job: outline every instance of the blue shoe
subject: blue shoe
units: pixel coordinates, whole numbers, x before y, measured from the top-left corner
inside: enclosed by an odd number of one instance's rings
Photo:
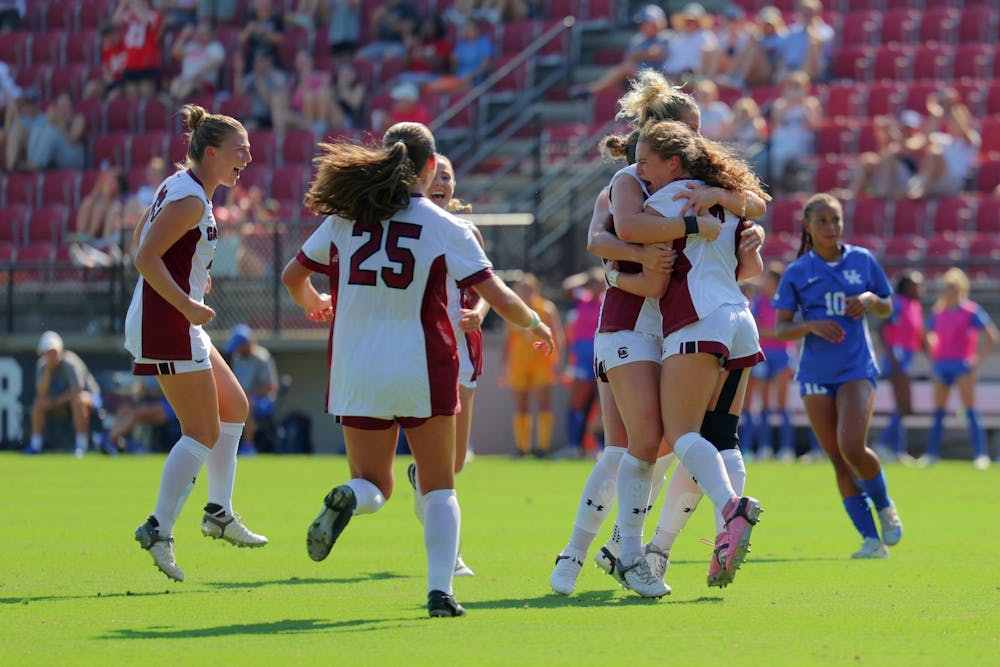
[[[29,445],[20,450],[21,455],[38,455],[42,453],[42,449],[34,449]]]
[[[258,453],[254,445],[246,443],[241,443],[238,448],[237,453],[238,456],[249,457],[255,456]]]

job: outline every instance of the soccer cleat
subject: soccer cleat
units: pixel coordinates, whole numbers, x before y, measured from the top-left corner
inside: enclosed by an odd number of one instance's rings
[[[148,519],[144,524],[140,525],[135,532],[135,538],[143,549],[149,551],[157,568],[169,578],[182,583],[185,576],[176,564],[173,547],[174,541],[172,537],[164,537],[160,535],[157,529]]]
[[[85,447],[74,447],[74,457],[78,459],[83,459],[87,451]]]
[[[268,544],[268,538],[254,533],[248,529],[242,522],[242,518],[237,512],[230,515],[217,516],[206,511],[201,526],[201,531],[204,536],[216,539],[222,539],[238,547],[261,547]]]
[[[713,557],[718,559],[727,571],[732,574],[741,566],[750,550],[750,537],[753,527],[758,521],[762,508],[756,499],[749,497],[734,498],[724,505],[722,514],[725,519],[725,529],[716,540],[716,547],[719,547],[719,537],[725,536],[726,545],[725,549]]]
[[[886,545],[891,546],[898,544],[901,539],[903,527],[894,503],[877,512],[881,526],[882,540]]]
[[[307,550],[311,559],[318,562],[326,558],[339,536],[350,520],[356,507],[356,500],[353,490],[347,485],[341,485],[333,489],[324,499],[324,508],[310,526],[307,532]]]
[[[707,576],[707,585],[710,587],[716,587],[723,588],[732,583],[735,573],[727,571],[720,559],[720,554],[724,553],[728,547],[727,535],[725,531],[717,535],[709,570]]]
[[[624,565],[621,560],[617,558],[614,577],[625,587],[646,598],[657,598],[670,594],[671,590],[662,579],[655,576],[644,556],[638,556],[629,565]]]
[[[453,595],[439,590],[433,590],[428,593],[427,609],[430,617],[450,617],[465,616],[466,610],[456,600]]]
[[[40,455],[42,452],[42,450],[33,448],[29,445],[20,450],[21,455]]]
[[[877,538],[865,538],[859,550],[853,553],[851,559],[880,559],[889,557],[889,549],[882,541]]]
[[[453,576],[459,577],[474,576],[474,572],[464,561],[459,553],[456,558],[453,574]]]
[[[989,468],[991,464],[991,461],[988,455],[984,454],[976,457],[973,462],[974,467],[978,470],[985,470]]]
[[[608,574],[614,576],[616,561],[617,563],[617,558],[607,546],[602,546],[598,552],[594,556],[595,565]]]
[[[557,556],[554,569],[550,577],[550,585],[556,593],[567,596],[572,595],[575,590],[575,585],[583,564],[583,555],[571,554],[561,554]]]
[[[644,546],[644,555],[648,563],[653,574],[663,580],[670,565],[669,558],[669,552],[661,551],[655,544],[649,543]]]
[[[937,463],[939,459],[938,456],[925,453],[917,459],[917,463],[918,467],[926,467],[934,465]]]

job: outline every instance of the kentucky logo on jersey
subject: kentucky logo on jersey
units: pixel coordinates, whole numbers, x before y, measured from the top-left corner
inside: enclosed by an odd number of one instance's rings
[[[843,275],[849,284],[855,285],[859,285],[863,283],[863,279],[860,273],[857,270],[851,269],[843,271]]]

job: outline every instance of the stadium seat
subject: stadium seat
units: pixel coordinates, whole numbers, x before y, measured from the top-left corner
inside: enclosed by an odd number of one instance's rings
[[[863,115],[863,99],[860,86],[854,82],[839,84],[832,84],[820,89],[820,97],[826,117],[832,119],[857,117]]]
[[[903,90],[902,104],[900,108],[905,109],[916,110],[922,114],[925,114],[927,100],[930,95],[940,93],[942,86],[941,81],[915,81],[907,85]]]
[[[300,164],[309,164],[316,152],[316,143],[313,134],[310,130],[293,130],[286,132],[281,143],[281,156],[283,165]]]
[[[1000,239],[994,234],[978,234],[970,240],[968,254],[965,265],[966,270],[973,279],[989,279],[993,280],[1000,279]]]
[[[603,22],[614,22],[616,14],[615,0],[588,0],[587,5],[586,19],[588,23]]]
[[[0,209],[0,242],[16,245],[21,245],[25,243],[27,236],[27,222],[29,215],[29,208],[23,205],[10,205]]]
[[[495,84],[494,90],[506,93],[512,96],[512,94],[527,89],[530,84],[533,69],[531,59],[516,66]],[[510,64],[514,57],[512,56],[505,56],[497,60],[494,66],[494,71],[498,71]]]
[[[11,67],[24,67],[30,65],[30,34],[26,32],[10,32],[4,34],[2,39],[0,39],[0,61],[4,62]]]
[[[53,66],[61,65],[63,63],[66,34],[64,30],[54,30],[50,31],[33,33],[29,50],[31,65],[41,65],[45,64]]]
[[[46,243],[61,244],[66,227],[67,208],[60,204],[47,204],[33,210],[30,215],[27,238],[29,244]]]
[[[377,72],[378,79],[384,86],[389,85],[406,69],[406,64],[403,57],[386,57],[378,63]]]
[[[801,231],[798,235],[789,233],[770,235],[762,248],[762,254],[765,260],[780,260],[785,262],[789,262],[795,259],[801,243]]]
[[[69,2],[50,1],[45,7],[43,20],[45,30],[53,30],[72,31],[76,26],[76,19],[77,3]],[[28,3],[30,5],[37,3]]]
[[[613,119],[618,111],[618,101],[622,94],[621,89],[613,89],[611,90],[603,90],[594,95],[592,121],[598,123],[604,123]]]
[[[182,163],[186,160],[188,145],[187,137],[179,133],[175,133],[170,135],[167,154],[169,163]]]
[[[845,234],[844,238],[844,242],[853,245],[864,247],[873,253],[877,257],[881,255],[884,245],[884,238],[878,235],[858,234]]]
[[[883,115],[896,116],[901,110],[901,104],[904,93],[904,86],[894,81],[882,81],[868,85],[866,100],[866,109],[867,115],[873,117]]]
[[[940,44],[922,44],[917,46],[914,52],[912,67],[912,78],[917,79],[945,79],[950,78],[952,71],[952,60],[953,48]]]
[[[1000,152],[1000,116],[995,115],[986,117],[982,120],[981,129],[981,151],[984,156],[994,152]],[[1000,86],[996,86],[996,92],[1000,93]],[[994,103],[1000,103],[1000,99],[992,101]]]
[[[778,198],[769,205],[770,216],[768,231],[772,234],[795,234],[801,232],[802,222],[802,212],[805,199],[801,198]],[[770,236],[765,245],[771,242]]]
[[[939,8],[925,9],[922,14],[919,35],[919,41],[924,43],[931,42],[954,43],[957,35],[959,23],[962,15],[960,10],[950,7],[941,7]]]
[[[930,220],[928,200],[924,199],[917,200],[901,199],[896,199],[892,204],[893,215],[892,220],[892,234],[897,235],[915,235],[924,236],[929,233],[928,224]]]
[[[500,54],[504,56],[518,55],[540,35],[541,22],[530,19],[514,21],[503,24],[503,29],[500,39]]]
[[[101,177],[103,171],[98,168],[93,168],[81,172],[78,190],[80,199],[88,195],[93,191]]]
[[[116,4],[115,2],[107,0],[86,0],[83,2],[79,3],[77,17],[77,29],[96,30],[111,20]]]
[[[253,158],[256,163],[263,166],[272,166],[276,165],[277,148],[277,141],[276,132],[269,130],[256,130],[249,133],[249,139]]]
[[[820,156],[828,154],[842,154],[851,153],[855,148],[855,129],[848,121],[828,121],[815,130],[815,154]]]
[[[990,234],[1000,237],[1000,196],[996,195],[987,194],[978,197],[976,208],[975,231],[980,234]]]
[[[906,81],[911,78],[914,50],[912,46],[895,43],[891,44],[884,44],[875,51],[873,75],[876,80]]]
[[[247,189],[255,187],[260,188],[266,198],[268,196],[272,173],[271,169],[266,165],[258,165],[251,164],[246,170],[241,173],[239,181],[239,186]]]
[[[826,192],[836,189],[845,189],[850,187],[855,166],[854,160],[847,156],[837,155],[827,155],[817,163],[814,178],[814,190],[820,192]]]
[[[153,130],[168,131],[174,131],[178,122],[175,118],[175,110],[167,106],[157,99],[153,98],[148,98],[142,102],[140,116],[141,120],[142,130],[148,132]]]
[[[551,0],[548,3],[548,17],[552,20],[560,20],[567,16],[573,16],[579,19],[583,18],[583,4],[582,0]]]
[[[49,204],[59,204],[69,207],[77,206],[78,200],[78,185],[80,178],[79,172],[75,170],[67,170],[63,171],[51,171],[42,173],[40,191],[42,202]]]
[[[161,131],[154,131],[133,135],[131,138],[129,150],[129,158],[126,168],[137,168],[146,164],[154,157],[164,157],[167,147],[168,133]]]
[[[976,189],[982,192],[991,193],[1000,185],[1000,158],[996,159],[988,159],[981,164],[978,171],[976,179]]]
[[[839,33],[840,44],[844,47],[869,46],[876,44],[879,36],[882,23],[882,12],[867,9],[863,10],[850,11],[844,16],[843,25]]]
[[[915,236],[894,236],[887,238],[883,249],[884,263],[887,267],[899,268],[912,266],[923,261],[925,255],[927,243],[923,237]]]
[[[980,42],[985,43],[996,43],[997,37],[998,16],[995,8],[983,7],[966,7],[962,10],[958,28],[958,39],[961,44]]]
[[[975,202],[970,196],[956,196],[938,199],[934,201],[934,213],[932,219],[933,228],[936,234],[943,234],[955,237],[965,236],[975,229]]]
[[[0,240],[0,267],[11,264],[15,261],[17,253],[17,246],[12,243]]]
[[[875,132],[875,126],[872,120],[866,119],[857,124],[857,153],[860,154],[867,152],[878,152],[878,147]]]
[[[32,172],[14,172],[6,175],[4,181],[3,204],[8,207],[12,205],[23,205],[31,208],[37,205],[38,175]]]
[[[953,61],[953,78],[971,78],[975,79],[986,78],[991,78],[992,74],[995,49],[993,45],[982,43],[963,43],[956,46]]]
[[[104,111],[104,128],[106,132],[135,132],[139,130],[139,100],[119,96],[106,104]]]
[[[234,95],[217,101],[217,113],[227,115],[239,119],[245,119],[251,117],[253,103],[252,98],[248,95]],[[252,142],[250,147],[254,148]]]
[[[920,12],[912,9],[905,8],[903,9],[891,9],[884,13],[881,27],[880,38],[881,44],[903,43],[907,44],[915,42],[917,37],[920,23]]]
[[[961,264],[965,257],[967,249],[964,239],[951,235],[937,234],[929,238],[926,250],[925,263],[930,264],[935,264],[944,268]]]
[[[870,79],[872,56],[870,48],[858,45],[839,49],[834,53],[832,67],[834,79],[862,81]]]
[[[94,138],[91,164],[99,168],[105,168],[109,166],[125,167],[128,154],[128,144],[131,133],[125,132],[115,132]]]
[[[857,199],[850,207],[850,212],[847,216],[850,230],[852,234],[859,234],[888,236],[889,230],[889,219],[886,212],[886,201],[881,199]]]
[[[55,97],[63,93],[69,94],[75,103],[83,97],[85,86],[90,78],[90,69],[87,65],[71,64],[52,68],[49,80],[49,88],[51,96]]]
[[[34,87],[40,91],[43,99],[43,109],[46,101],[50,96],[49,85],[52,70],[52,66],[47,64],[40,64],[42,65],[19,67],[15,73],[15,81],[21,88]]]
[[[307,165],[292,165],[273,170],[271,179],[270,196],[276,199],[287,200],[302,200],[311,171]]]
[[[100,66],[100,41],[99,34],[93,30],[82,30],[82,31],[70,33],[67,37],[65,45],[65,64],[78,64],[96,67]]]

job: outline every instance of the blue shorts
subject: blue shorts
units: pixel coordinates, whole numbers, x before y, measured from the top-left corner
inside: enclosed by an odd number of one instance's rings
[[[594,342],[594,338],[574,341],[571,346],[573,354],[573,364],[569,371],[572,378],[576,380],[591,381],[596,379],[594,364],[595,351]]]
[[[828,383],[800,382],[800,397],[804,397],[808,395],[821,395],[835,398],[840,387],[847,383],[846,382]],[[872,377],[859,379],[867,379],[871,384],[874,389],[876,386],[876,380]]]
[[[963,360],[940,360],[934,362],[932,370],[934,378],[945,385],[950,387],[961,377],[970,372],[971,368],[968,362]]]
[[[764,348],[766,359],[760,362],[751,369],[751,376],[756,379],[766,381],[770,381],[785,371],[793,367],[793,360],[789,352],[788,348]]]
[[[273,415],[275,411],[275,401],[268,397],[264,396],[256,396],[250,398],[250,405],[252,413],[255,418],[265,418]]]
[[[880,366],[882,377],[888,377],[891,371],[892,366],[889,361],[888,355],[891,355],[895,359],[903,373],[909,375],[915,355],[915,351],[898,346],[892,346],[888,351],[887,355],[882,358]]]

